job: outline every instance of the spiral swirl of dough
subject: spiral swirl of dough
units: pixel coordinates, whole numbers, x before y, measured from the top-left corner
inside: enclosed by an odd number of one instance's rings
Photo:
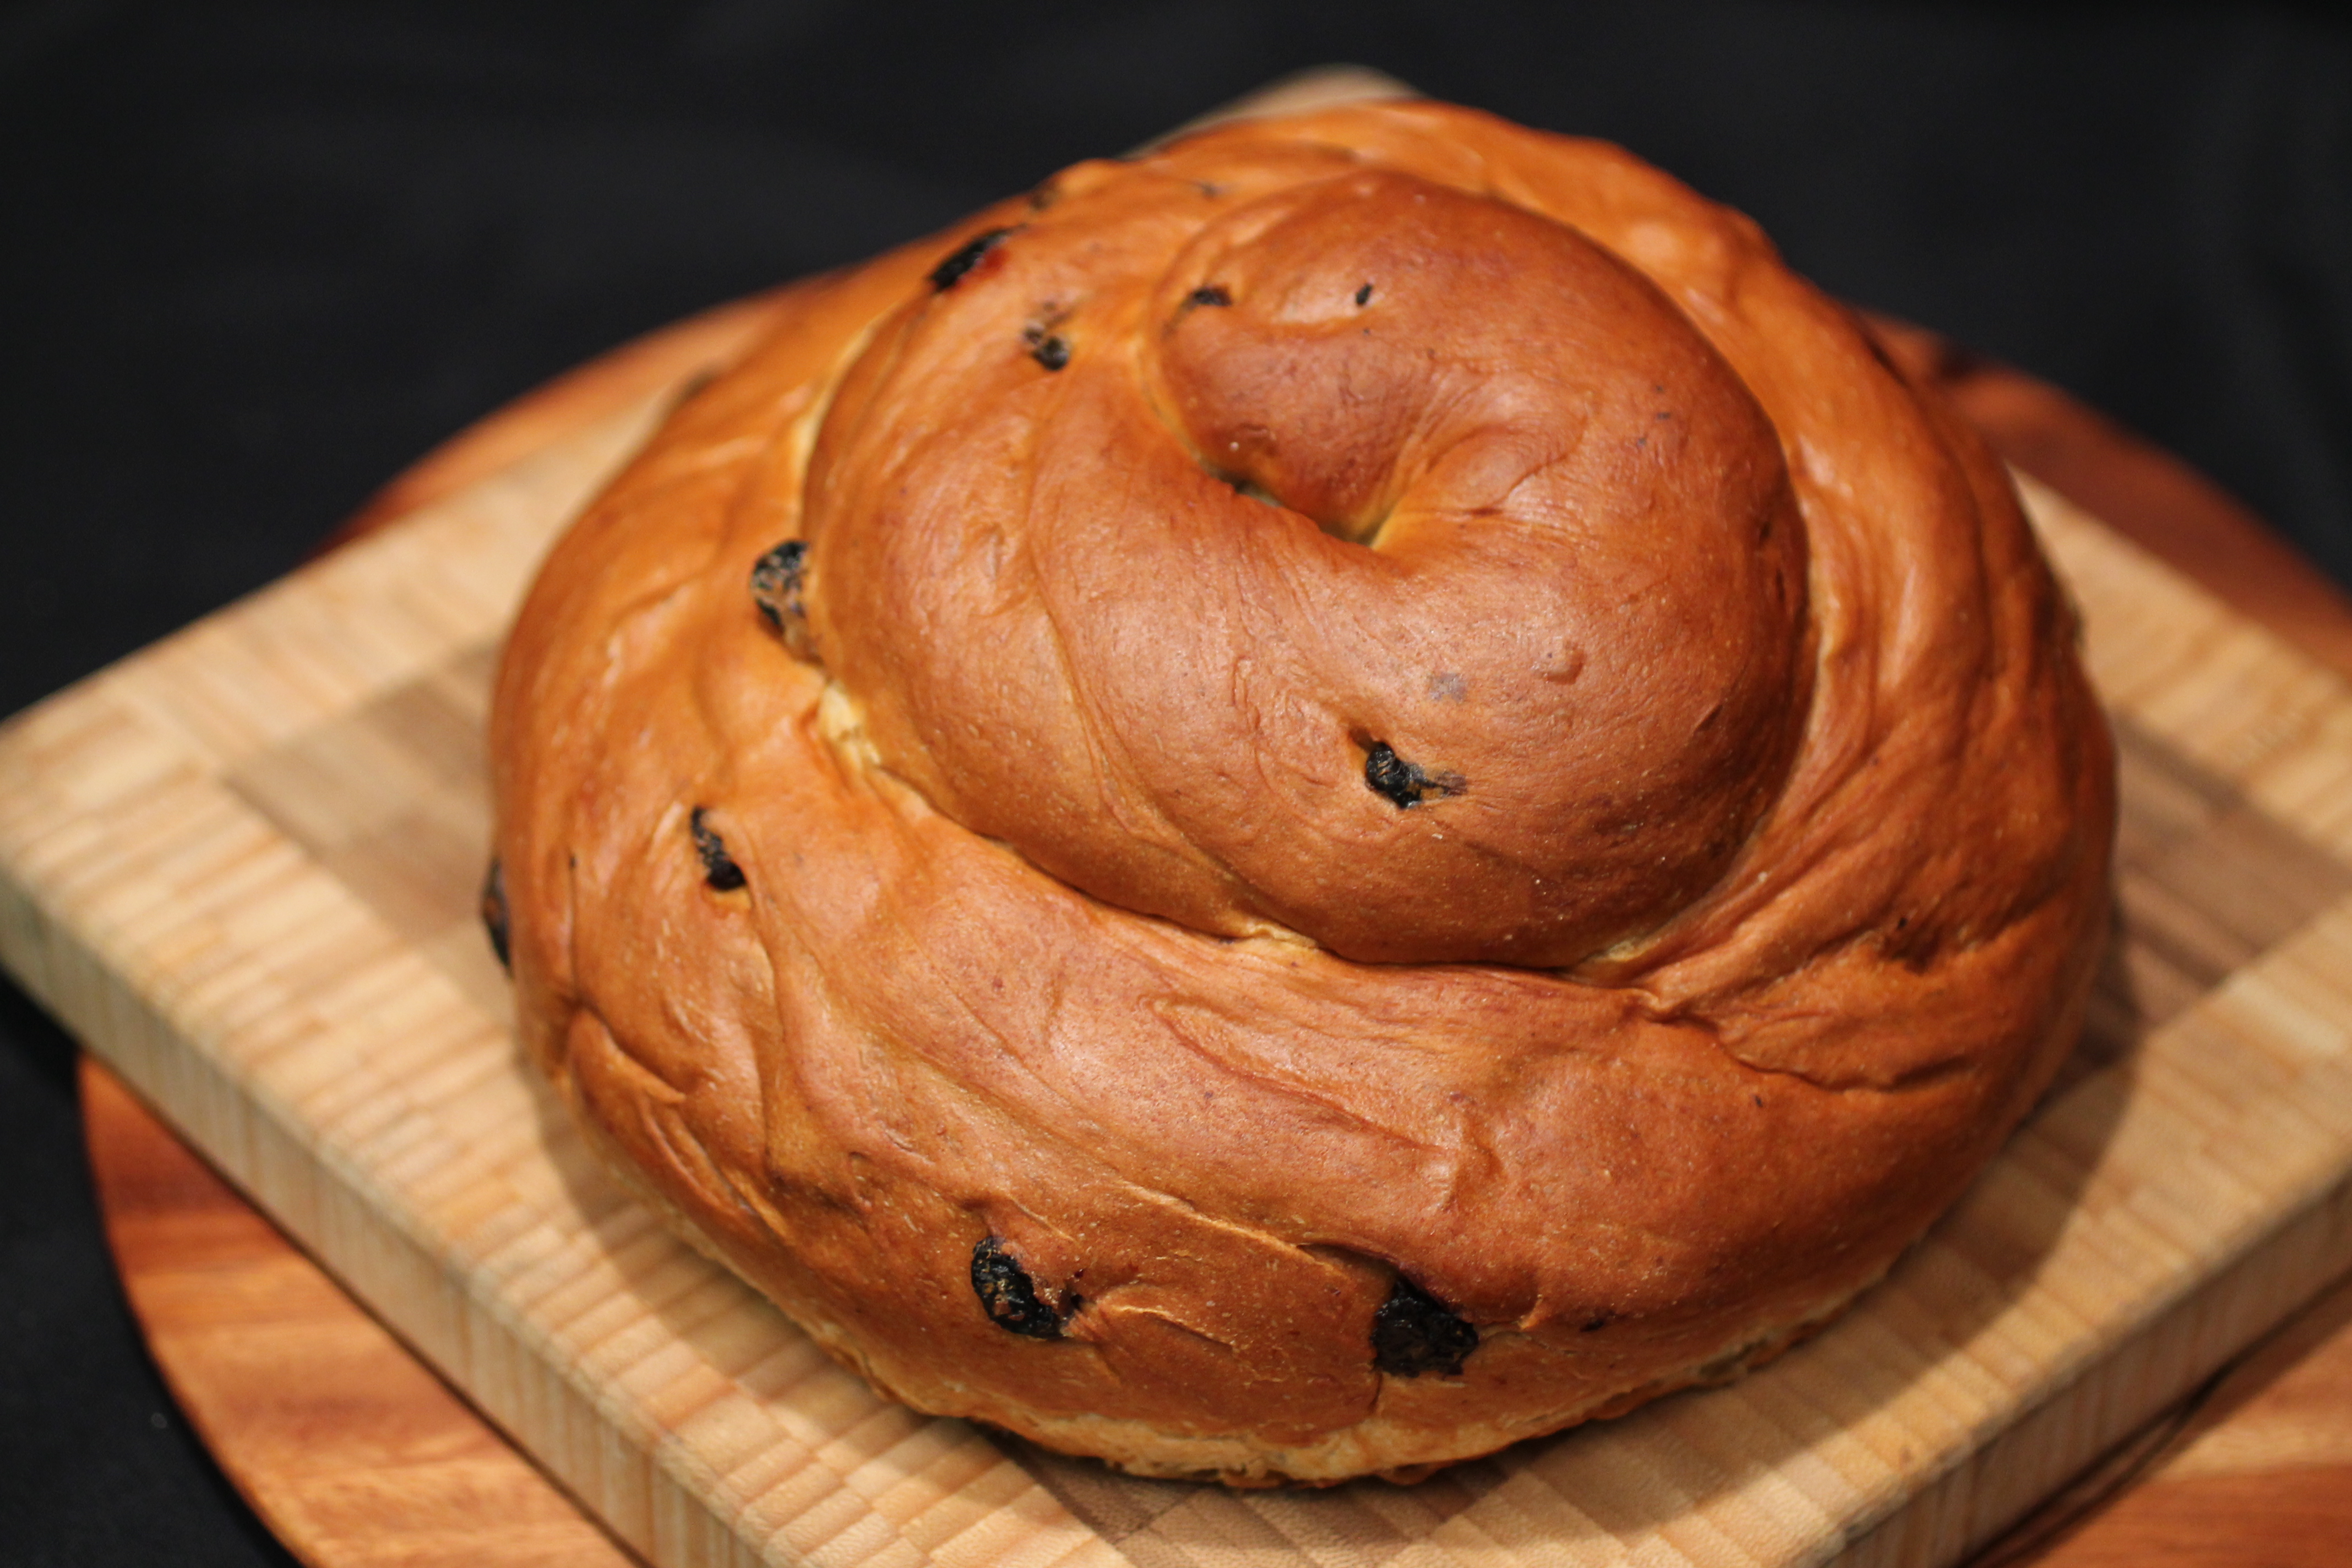
[[[524,1037],[601,1144],[691,1232],[886,1392],[1148,1472],[1324,1480],[1469,1456],[1743,1366],[1813,1329],[1883,1270],[1988,1160],[2071,1044],[2105,927],[2114,764],[2065,607],[1997,464],[1740,219],[1618,151],[1419,102],[1237,125],[1128,162],[1087,163],[933,241],[794,289],[765,346],[686,404],[553,552],[509,644],[493,714],[500,858]]]

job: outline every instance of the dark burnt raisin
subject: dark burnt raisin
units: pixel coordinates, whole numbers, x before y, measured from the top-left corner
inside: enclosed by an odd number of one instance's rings
[[[1366,281],[1354,295],[1354,301],[1360,307],[1367,305],[1373,293],[1373,285]]]
[[[761,556],[755,564],[749,580],[755,605],[772,628],[782,630],[787,620],[799,621],[805,617],[803,598],[804,566],[807,546],[805,541],[794,540],[781,543]]]
[[[1188,304],[1193,306],[1229,307],[1233,302],[1230,293],[1223,285],[1208,284],[1195,289],[1188,298]]]
[[[944,291],[952,287],[1013,231],[1009,226],[984,231],[974,237],[939,263],[929,275],[929,280],[936,291]]]
[[[1372,742],[1369,748],[1363,773],[1368,786],[1402,809],[1415,805],[1433,786],[1432,781],[1421,767],[1400,757],[1386,742]]]
[[[504,886],[502,863],[494,858],[489,864],[479,896],[478,910],[491,947],[502,968],[511,970],[509,938],[509,911]]]
[[[1069,363],[1070,351],[1066,341],[1056,335],[1046,335],[1037,341],[1032,350],[1032,355],[1037,363],[1049,372],[1058,372]]]
[[[991,1235],[977,1244],[971,1255],[971,1278],[972,1288],[988,1319],[1001,1329],[1027,1337],[1055,1340],[1063,1336],[1063,1318],[1039,1296],[1032,1280],[998,1238]]]
[[[691,837],[704,868],[707,884],[715,890],[725,892],[742,889],[747,883],[741,868],[730,857],[720,836],[706,825],[706,809],[697,806],[691,813],[689,822]]]
[[[1405,1376],[1418,1376],[1432,1373],[1454,1376],[1478,1343],[1477,1331],[1434,1297],[1399,1276],[1389,1297],[1375,1312],[1371,1335],[1374,1363],[1383,1373]]]

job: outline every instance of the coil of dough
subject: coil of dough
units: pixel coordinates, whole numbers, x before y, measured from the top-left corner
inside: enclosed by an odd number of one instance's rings
[[[2110,740],[2076,659],[2074,622],[1993,458],[1740,218],[1619,151],[1420,101],[1225,127],[1129,161],[1086,163],[932,240],[794,288],[764,344],[688,400],[551,552],[509,638],[493,706],[498,860],[485,902],[512,964],[523,1040],[605,1154],[672,1218],[886,1394],[1143,1472],[1257,1483],[1411,1474],[1738,1372],[1826,1322],[1958,1196],[2039,1094],[2074,1038],[2105,928],[2114,784]]]

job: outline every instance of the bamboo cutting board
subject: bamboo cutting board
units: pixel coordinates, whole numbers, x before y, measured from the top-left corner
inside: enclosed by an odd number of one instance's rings
[[[651,416],[635,409],[55,699],[0,731],[0,956],[373,1305],[629,1540],[656,1560],[1268,1562],[1612,1561],[1950,1561],[2162,1405],[2352,1258],[2352,700],[2343,687],[2079,515],[2037,494],[2044,531],[2089,615],[2092,660],[2125,741],[2124,940],[2108,969],[2091,1038],[2048,1103],[1963,1206],[1835,1331],[1751,1380],[1447,1473],[1423,1487],[1244,1496],[1123,1479],[881,1405],[738,1286],[668,1239],[600,1175],[515,1060],[504,1030],[505,987],[470,921],[485,837],[478,724],[495,634],[548,533]]]

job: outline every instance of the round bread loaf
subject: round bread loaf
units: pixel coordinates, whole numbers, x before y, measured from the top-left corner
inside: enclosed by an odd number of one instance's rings
[[[887,1394],[1141,1472],[1254,1483],[1411,1473],[1737,1373],[1825,1322],[1955,1200],[2040,1092],[2075,1034],[2105,924],[2114,786],[2110,739],[2074,656],[2075,626],[1996,462],[1937,399],[1906,383],[1842,309],[1787,271],[1754,226],[1618,151],[1425,102],[1230,126],[1129,161],[1087,163],[931,241],[796,287],[765,345],[689,399],[552,552],[506,648],[493,713],[499,861],[486,902],[511,959],[525,1042],[618,1169]]]

